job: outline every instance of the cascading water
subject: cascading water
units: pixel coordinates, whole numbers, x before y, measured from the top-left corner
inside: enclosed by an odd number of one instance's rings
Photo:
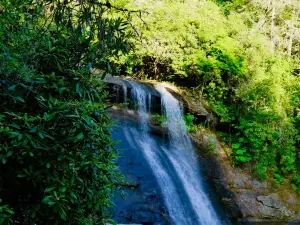
[[[188,200],[192,205],[196,215],[196,219],[199,224],[216,225],[220,223],[216,214],[208,198],[203,191],[203,188],[201,184],[202,180],[199,172],[200,170],[198,166],[197,158],[190,140],[187,133],[187,129],[183,117],[182,109],[180,107],[179,101],[175,98],[161,85],[157,85],[156,88],[161,94],[163,108],[166,115],[168,132],[170,143],[170,147],[164,149],[172,164],[176,171],[178,176],[181,181],[188,196]]]
[[[148,122],[150,117],[148,111],[149,107],[147,107],[147,99],[151,99],[151,94],[146,92],[146,91],[141,84],[136,83],[132,81],[130,82],[129,82],[132,88],[132,99],[135,103],[135,107],[138,108],[139,117],[141,126],[144,132],[142,133],[147,133],[149,129],[148,130],[149,125]]]
[[[168,143],[159,143],[149,134],[150,126],[151,93],[146,89],[144,85],[133,81],[125,82],[130,85],[132,98],[138,110],[140,130],[131,129],[123,130],[125,137],[130,144],[136,146],[142,153],[153,173],[161,190],[164,202],[168,212],[172,224],[185,225],[219,225],[221,223],[209,199],[205,193],[203,185],[197,158],[190,140],[187,133],[187,129],[183,117],[183,111],[180,106],[180,102],[161,85],[156,85],[156,89],[161,96],[161,102],[164,115],[165,113],[168,133]]]

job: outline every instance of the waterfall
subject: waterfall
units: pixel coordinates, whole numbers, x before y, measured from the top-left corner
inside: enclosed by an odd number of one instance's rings
[[[141,126],[144,134],[147,134],[149,129],[149,118],[150,120],[149,111],[149,107],[147,107],[147,99],[151,99],[151,94],[146,92],[147,91],[143,88],[142,84],[137,83],[133,81],[130,81],[129,84],[131,85],[132,89],[132,99],[134,102],[135,107],[138,109],[138,112]]]
[[[184,119],[183,110],[179,101],[161,85],[156,85],[155,88],[161,96],[161,101],[163,112],[166,118],[169,140],[167,144],[158,145],[149,134],[150,128],[151,93],[146,89],[144,85],[133,81],[126,81],[132,88],[131,94],[139,116],[140,132],[136,131],[128,130],[127,135],[127,139],[134,137],[135,143],[143,154],[157,181],[161,190],[168,213],[173,224],[180,225],[217,225],[222,224],[213,208],[211,203],[204,190],[196,153],[187,132],[187,128]]]
[[[201,182],[202,182],[200,171],[197,160],[197,157],[194,151],[191,141],[188,136],[183,114],[183,110],[181,109],[179,101],[174,97],[161,85],[157,85],[156,88],[161,94],[163,111],[165,112],[167,120],[167,125],[170,142],[170,148],[166,148],[164,149],[172,164],[176,171],[179,178],[184,186],[184,189],[189,197],[189,200],[195,211],[199,224],[216,225],[220,223],[216,214],[208,198],[204,192]]]
[[[124,103],[127,103],[127,86],[124,84],[122,85],[124,98]]]

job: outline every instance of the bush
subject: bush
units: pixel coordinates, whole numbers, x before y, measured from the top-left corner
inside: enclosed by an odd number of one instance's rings
[[[196,126],[194,124],[195,117],[191,114],[189,113],[187,113],[184,117],[186,125],[187,125],[188,131],[188,132],[192,133],[196,132]]]
[[[155,124],[160,126],[161,125],[166,122],[166,116],[164,115],[156,114],[152,114],[152,118],[155,120]]]
[[[0,151],[0,214],[0,223],[8,224],[13,221],[24,224],[98,224],[108,216],[108,208],[112,206],[111,195],[122,179],[116,172],[117,153],[113,146],[111,135],[111,120],[104,114],[104,103],[107,95],[102,80],[90,73],[91,66],[103,70],[111,70],[107,58],[123,49],[124,42],[122,36],[125,25],[120,19],[104,19],[102,12],[106,6],[90,3],[78,4],[74,1],[64,4],[59,1],[41,1],[35,2],[28,1],[1,1],[0,34],[0,138],[1,142]]]

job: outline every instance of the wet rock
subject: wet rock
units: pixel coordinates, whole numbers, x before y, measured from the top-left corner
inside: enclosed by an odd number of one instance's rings
[[[263,195],[257,197],[257,200],[263,204],[264,205],[268,207],[269,207],[273,208],[278,209],[282,207],[282,204],[278,196],[278,194],[274,193],[271,194],[267,196],[263,196]]]
[[[299,220],[300,222],[300,214],[296,214],[298,215],[293,215],[290,219],[289,221],[294,222],[298,222],[298,224],[300,224]]]
[[[205,133],[199,132],[195,134],[191,133],[190,136],[194,144],[195,144],[199,147],[201,147],[206,150],[208,151],[206,152],[213,153],[219,155],[221,151],[221,146],[215,134],[207,134]]]
[[[285,205],[284,207],[277,193],[272,193],[272,194],[265,196],[261,195],[257,197],[258,202],[259,202],[258,206],[261,214],[263,218],[271,218],[284,219],[290,217],[294,215],[294,212],[290,210],[287,209]]]
[[[272,220],[267,219],[269,220],[263,219],[255,219],[251,218],[249,219],[245,219],[241,220],[242,224],[257,225],[286,225],[288,224],[284,221]]]
[[[255,190],[265,190],[267,187],[266,183],[262,182],[260,182],[253,178],[251,179],[250,180],[247,176],[247,181],[249,182],[247,182],[251,187],[252,188]]]
[[[209,113],[201,102],[201,101],[194,98],[188,96],[184,96],[183,98],[187,103],[188,110],[192,113],[199,116],[207,116],[211,113]]]
[[[243,217],[247,218],[248,217],[253,217],[260,218],[260,214],[258,209],[257,206],[257,199],[256,201],[257,194],[251,191],[247,190],[243,190],[242,193],[240,193],[239,197],[242,204],[239,204]]]
[[[236,188],[242,189],[246,187],[245,186],[244,183],[240,177],[236,177],[234,180],[234,182],[233,186]]]

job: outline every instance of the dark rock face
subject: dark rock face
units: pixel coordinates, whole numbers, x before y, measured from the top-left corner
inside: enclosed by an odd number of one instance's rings
[[[121,123],[114,128],[119,132],[113,132],[113,138],[116,140],[121,140],[121,143],[115,147],[119,150],[120,159],[119,157],[118,163],[121,173],[125,176],[125,180],[128,182],[123,191],[118,193],[116,199],[114,200],[115,204],[114,211],[112,212],[113,218],[117,223],[124,224],[130,224],[134,223],[141,224],[154,224],[165,225],[169,224],[168,219],[168,213],[167,213],[159,186],[154,176],[152,171],[140,150],[136,148],[134,144],[128,142],[126,138],[126,131],[124,121],[123,119]],[[117,115],[121,115],[119,111]],[[130,120],[134,122],[134,119]]]
[[[262,217],[265,218],[275,218],[282,219],[289,218],[295,214],[295,212],[288,210],[286,206],[284,206],[277,193],[272,193],[272,194],[265,196],[266,195],[261,195],[257,197],[258,202],[258,207]]]

